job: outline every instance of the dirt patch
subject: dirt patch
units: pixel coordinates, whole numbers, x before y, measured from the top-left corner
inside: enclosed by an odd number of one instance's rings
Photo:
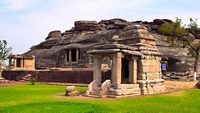
[[[0,83],[0,87],[5,87],[18,85],[29,84],[30,84],[30,82],[24,81],[11,81],[7,82],[4,82]]]
[[[190,89],[195,88],[195,86],[198,81],[194,82],[195,81],[190,82],[186,82],[176,81],[165,81],[165,84],[167,91],[173,91],[186,89]]]

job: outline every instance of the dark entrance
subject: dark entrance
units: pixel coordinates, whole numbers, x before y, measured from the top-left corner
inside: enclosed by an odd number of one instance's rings
[[[70,50],[66,49],[66,54],[67,62],[69,62],[69,51]]]
[[[122,74],[121,72],[122,76],[121,81],[122,79],[121,83],[124,84],[128,84],[129,82],[129,60],[123,58],[122,61]]]
[[[77,55],[76,57],[76,49],[71,49],[71,54],[72,62],[77,62],[76,59]]]
[[[22,59],[18,58],[16,60],[16,67],[21,67],[21,60]]]

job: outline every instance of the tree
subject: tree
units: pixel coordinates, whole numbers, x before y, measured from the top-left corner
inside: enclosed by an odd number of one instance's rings
[[[11,49],[13,49],[11,47],[7,47],[7,41],[5,40],[0,40],[0,66],[4,63],[5,59],[6,61],[8,57],[11,53]]]
[[[188,28],[185,28],[185,26],[182,26],[181,23],[181,19],[179,19],[177,18],[175,22],[171,23],[167,23],[160,26],[159,31],[159,32],[168,36],[167,41],[169,43],[173,46],[180,46],[185,48],[186,47],[189,51],[192,56],[193,57],[195,58],[194,67],[194,72],[196,73],[198,69],[199,56],[200,48],[200,43],[198,40],[196,43],[195,39],[199,38],[198,35],[194,35],[195,33],[198,29],[197,20],[195,22],[191,17],[190,19],[190,23],[188,24]]]

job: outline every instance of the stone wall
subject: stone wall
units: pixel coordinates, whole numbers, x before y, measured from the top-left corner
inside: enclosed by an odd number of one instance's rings
[[[72,83],[86,83],[86,84],[90,83],[93,79],[93,72],[90,70],[77,70],[71,71],[73,70],[63,71],[58,71],[54,70],[56,71],[3,71],[2,75],[5,79],[10,80],[18,80],[16,81],[22,80],[24,76],[30,75],[35,76],[37,81],[40,82],[55,82]]]

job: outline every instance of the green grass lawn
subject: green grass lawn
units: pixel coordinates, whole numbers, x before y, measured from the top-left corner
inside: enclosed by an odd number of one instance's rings
[[[0,87],[0,113],[57,113],[84,112],[91,113],[96,112],[94,113],[103,112],[116,112],[125,113],[125,112],[146,113],[200,113],[200,90],[194,89],[177,92],[166,94],[150,96],[146,96],[137,98],[111,99],[98,99],[84,100],[59,97],[58,95],[64,95],[65,86],[47,85],[17,85],[19,86],[4,87]],[[82,91],[86,90],[86,88],[80,87],[79,90]]]

